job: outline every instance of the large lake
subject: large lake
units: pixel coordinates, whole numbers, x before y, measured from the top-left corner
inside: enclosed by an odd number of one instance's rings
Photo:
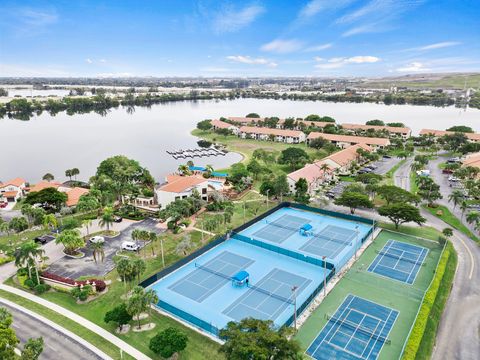
[[[312,113],[331,116],[339,122],[363,123],[368,120],[379,119],[389,122],[402,122],[411,127],[415,135],[422,128],[444,129],[453,125],[462,124],[473,127],[476,131],[480,131],[480,111],[475,109],[461,110],[453,107],[443,108],[404,105],[392,106],[364,103],[360,104],[250,99],[241,99],[229,101],[174,102],[156,105],[150,108],[138,107],[130,114],[122,107],[112,110],[105,116],[92,113],[69,116],[63,113],[52,116],[46,113],[26,121],[0,119],[0,134],[2,154],[0,162],[0,181],[19,176],[36,183],[47,172],[53,173],[57,179],[64,180],[64,170],[75,167],[80,169],[80,179],[87,179],[94,174],[100,161],[113,155],[122,154],[137,160],[151,171],[155,178],[159,181],[167,174],[177,169],[178,165],[186,160],[175,160],[166,154],[166,150],[195,147],[198,139],[189,134],[199,120],[224,116],[243,116],[250,112],[256,112],[263,116],[276,116],[283,117],[294,116],[303,117]],[[195,159],[195,163],[200,165],[211,164],[218,168],[225,167],[241,159],[240,155],[231,153],[224,157],[213,157],[206,159]]]

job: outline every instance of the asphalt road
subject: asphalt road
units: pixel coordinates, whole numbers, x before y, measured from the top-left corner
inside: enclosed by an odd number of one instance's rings
[[[34,338],[43,337],[44,341],[44,349],[40,359],[43,360],[57,360],[61,359],[76,360],[97,360],[101,358],[88,349],[84,347],[72,339],[59,332],[37,319],[3,303],[0,297],[0,306],[6,308],[13,316],[13,327],[21,343],[19,347],[21,348],[26,341],[30,338]]]
[[[439,360],[449,359],[474,360],[480,359],[480,247],[461,232],[454,230],[454,234],[451,240],[458,255],[458,265],[451,293],[441,320],[432,359]],[[448,196],[453,189],[449,187],[448,175],[442,174],[438,166],[445,158],[440,157],[429,162],[430,175],[435,182],[440,185],[440,191],[443,198],[436,202],[447,207],[459,218],[463,218],[459,208],[453,209],[453,205],[448,202]],[[400,167],[394,175],[395,185],[410,190],[410,182],[409,173],[412,160],[410,159]],[[426,225],[432,226],[440,230],[449,226],[425,210],[421,209],[421,213],[427,220]],[[465,221],[465,226],[469,226]]]
[[[456,230],[451,240],[458,254],[458,266],[451,294],[440,324],[435,348],[432,359],[450,359],[475,360],[480,359],[480,248],[475,242]],[[440,157],[429,162],[429,167],[432,177],[439,186],[444,199],[436,201],[440,204],[447,206],[458,218],[462,218],[461,210],[457,208],[453,209],[453,205],[448,202],[448,196],[452,190],[449,186],[447,176],[443,175],[438,167],[439,163],[445,161]],[[443,222],[428,213],[423,214],[429,221],[440,228],[446,226]],[[464,221],[466,226],[470,226]]]

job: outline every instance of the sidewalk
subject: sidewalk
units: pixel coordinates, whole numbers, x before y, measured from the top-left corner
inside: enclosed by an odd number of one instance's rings
[[[151,360],[150,358],[135,348],[101,327],[75,313],[56,304],[19,289],[6,285],[0,283],[0,289],[20,296],[46,307],[74,321],[84,327],[92,331],[130,355],[137,360]]]
[[[5,299],[0,298],[0,304],[4,304],[16,309],[21,312],[31,317],[36,319],[59,332],[70,338],[85,348],[90,350],[96,355],[106,360],[112,360],[112,358],[79,336],[66,329],[46,318],[15,303]]]

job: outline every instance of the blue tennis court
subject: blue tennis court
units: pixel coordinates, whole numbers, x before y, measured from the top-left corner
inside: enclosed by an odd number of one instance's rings
[[[317,256],[325,256],[330,259],[333,259],[342,252],[345,247],[354,245],[352,242],[357,235],[355,230],[332,225],[328,225],[323,229],[316,233],[311,233],[311,239],[304,244],[300,249],[301,250]]]
[[[329,316],[327,323],[306,351],[306,354],[317,360],[343,359],[350,360],[357,359],[376,360],[383,346],[390,343],[388,336],[395,322],[399,312],[395,310],[353,295],[348,295],[333,316]]]
[[[299,232],[301,227],[306,224],[311,222],[307,219],[302,217],[286,214],[275,220],[268,223],[268,220],[264,220],[266,225],[259,230],[253,233],[253,236],[267,240],[276,243],[281,243],[294,234],[294,233]]]
[[[368,269],[368,271],[383,276],[409,284],[413,284],[421,266],[423,265],[428,252],[427,248],[389,239],[386,244],[378,254]]]
[[[263,320],[270,320],[275,319],[284,311],[293,305],[292,292],[293,286],[298,286],[297,291],[301,292],[313,281],[281,269],[275,268],[258,282],[256,286],[251,287],[239,298],[223,311],[223,313],[238,321],[248,317],[252,317]]]

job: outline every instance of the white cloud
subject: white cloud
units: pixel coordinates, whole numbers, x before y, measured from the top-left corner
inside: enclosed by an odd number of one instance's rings
[[[117,72],[115,73],[102,73],[96,74],[97,77],[110,78],[114,78],[119,77],[117,78],[126,77],[131,77],[135,76],[134,74],[126,72]]]
[[[58,16],[55,11],[52,11],[40,9],[25,8],[20,10],[19,10],[18,14],[23,22],[28,25],[37,27],[41,27],[55,23],[58,19]]]
[[[428,45],[417,48],[416,49],[424,51],[429,50],[439,49],[442,48],[454,46],[461,44],[460,42],[448,41],[444,42],[441,42]]]
[[[326,60],[322,58],[315,58],[316,61],[321,63],[315,65],[316,68],[321,69],[330,69],[339,68],[349,64],[356,64],[375,63],[381,61],[381,59],[377,57],[373,56],[354,56],[352,57],[337,57]]]
[[[301,9],[298,15],[298,19],[305,19],[310,18],[314,16],[323,11],[342,8],[346,6],[355,1],[356,0],[311,0]]]
[[[271,67],[275,67],[279,64],[277,64],[264,58],[252,58],[249,56],[235,55],[237,56],[227,56],[227,59],[232,61],[235,62],[246,64],[255,64],[266,65]]]
[[[261,6],[257,5],[250,5],[240,10],[230,6],[226,7],[216,15],[214,20],[213,27],[214,31],[218,33],[230,32],[234,32],[239,30],[247,26],[255,20],[260,15],[265,12],[265,8]]]
[[[429,71],[430,69],[426,67],[425,66],[423,63],[419,62],[413,62],[403,67],[399,68],[396,69],[397,72],[418,72]]]
[[[90,58],[86,58],[88,59],[85,59],[85,62],[89,64],[92,64],[93,62]]]
[[[307,52],[311,52],[322,51],[330,48],[334,45],[331,43],[325,43],[327,44],[316,45],[308,47],[303,51]]]
[[[293,39],[289,40],[285,40],[277,39],[265,44],[261,47],[261,50],[269,52],[282,53],[290,53],[298,50],[302,48],[303,44],[303,43],[297,40]]]
[[[99,62],[101,63],[105,63],[108,61],[105,59],[100,59]]]
[[[76,74],[73,74],[67,71],[59,65],[48,65],[38,66],[24,65],[12,64],[0,63],[0,77],[57,77],[72,76],[76,76]]]
[[[382,31],[386,30],[379,25],[381,24],[373,23],[371,24],[363,25],[351,28],[343,33],[342,32],[342,37],[347,37],[364,33],[382,32]]]

